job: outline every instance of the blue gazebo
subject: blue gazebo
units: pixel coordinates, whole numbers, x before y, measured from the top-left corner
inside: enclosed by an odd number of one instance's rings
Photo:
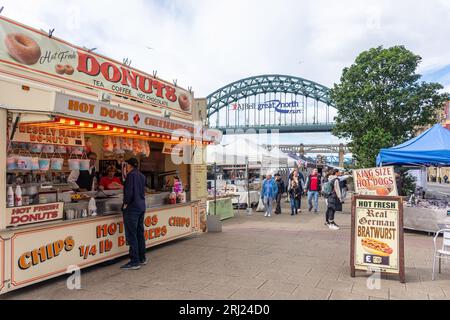
[[[450,166],[450,131],[439,124],[437,124],[419,136],[397,146],[387,149],[382,149],[377,157],[377,166],[390,165],[429,166],[441,167],[444,166]]]

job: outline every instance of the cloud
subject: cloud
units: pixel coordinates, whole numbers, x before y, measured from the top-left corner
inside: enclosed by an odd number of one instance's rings
[[[87,0],[73,1],[39,0],[6,0],[1,3],[5,6],[4,15],[37,28],[56,28],[55,35],[75,44],[98,48],[98,52],[120,61],[124,58],[132,59],[132,66],[149,73],[158,69],[158,76],[169,81],[177,79],[179,85],[185,87],[192,86],[197,97],[204,96],[229,83],[248,76],[270,73],[288,74],[303,77],[330,86],[339,81],[343,68],[351,64],[360,51],[379,45],[389,46],[402,44],[424,58],[419,71],[424,74],[439,69],[448,64],[449,41],[445,41],[450,33],[449,21],[450,7],[448,0],[413,1],[401,0],[374,0],[360,1],[352,0],[330,1],[284,0],[280,1],[258,0],[191,0],[155,1],[133,0],[121,1]]]

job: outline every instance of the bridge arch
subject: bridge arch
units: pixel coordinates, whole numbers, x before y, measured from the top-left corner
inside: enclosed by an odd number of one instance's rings
[[[218,89],[207,97],[207,109],[210,126],[219,129],[236,129],[240,128],[269,129],[277,128],[281,131],[292,132],[325,131],[331,131],[333,124],[330,114],[330,110],[333,106],[329,94],[329,88],[317,83],[303,78],[286,75],[260,75],[239,80]],[[233,118],[235,123],[231,124],[229,110],[222,116],[223,109],[228,109],[233,105],[233,111],[244,111],[245,118],[242,124],[239,118],[239,114]],[[325,107],[325,117],[319,122],[319,103]],[[264,122],[258,114],[258,121],[256,121],[257,113],[262,111],[269,115],[264,114]],[[252,115],[253,110],[254,121],[249,120]],[[302,97],[302,101],[297,101],[298,96]],[[260,98],[264,94],[262,103]],[[288,95],[292,95],[289,102]],[[224,117],[226,121],[221,121]],[[285,121],[282,121],[283,116]]]

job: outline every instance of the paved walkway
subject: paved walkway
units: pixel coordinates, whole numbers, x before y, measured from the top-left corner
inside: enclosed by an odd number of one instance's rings
[[[349,277],[350,221],[349,206],[344,207],[345,212],[337,215],[336,222],[343,227],[341,231],[331,231],[323,225],[324,221],[323,214],[317,215],[305,212],[295,217],[289,216],[286,203],[285,214],[265,218],[260,212],[248,217],[241,211],[237,217],[224,222],[222,233],[211,233],[195,236],[160,246],[149,251],[148,256],[150,263],[139,271],[122,271],[118,268],[125,260],[117,261],[109,265],[92,267],[82,272],[82,290],[69,291],[66,287],[66,277],[62,277],[4,295],[0,299],[182,299],[198,300],[219,299],[407,299],[450,299],[450,267],[445,268],[435,281],[431,282],[432,238],[424,234],[410,233],[405,234],[406,284],[401,284],[396,277],[382,278],[379,290],[367,289],[367,275],[361,272],[357,278]],[[322,213],[324,206],[321,202]]]

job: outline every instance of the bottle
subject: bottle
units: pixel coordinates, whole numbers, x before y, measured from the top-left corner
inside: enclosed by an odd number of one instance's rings
[[[97,216],[97,210],[96,203],[94,198],[91,198],[88,205],[89,216]]]
[[[12,208],[10,207],[14,207],[14,192],[12,186],[9,186],[7,192],[7,207]]]
[[[15,203],[16,207],[18,207],[22,206],[22,190],[20,186],[21,185],[17,185],[15,192]]]

